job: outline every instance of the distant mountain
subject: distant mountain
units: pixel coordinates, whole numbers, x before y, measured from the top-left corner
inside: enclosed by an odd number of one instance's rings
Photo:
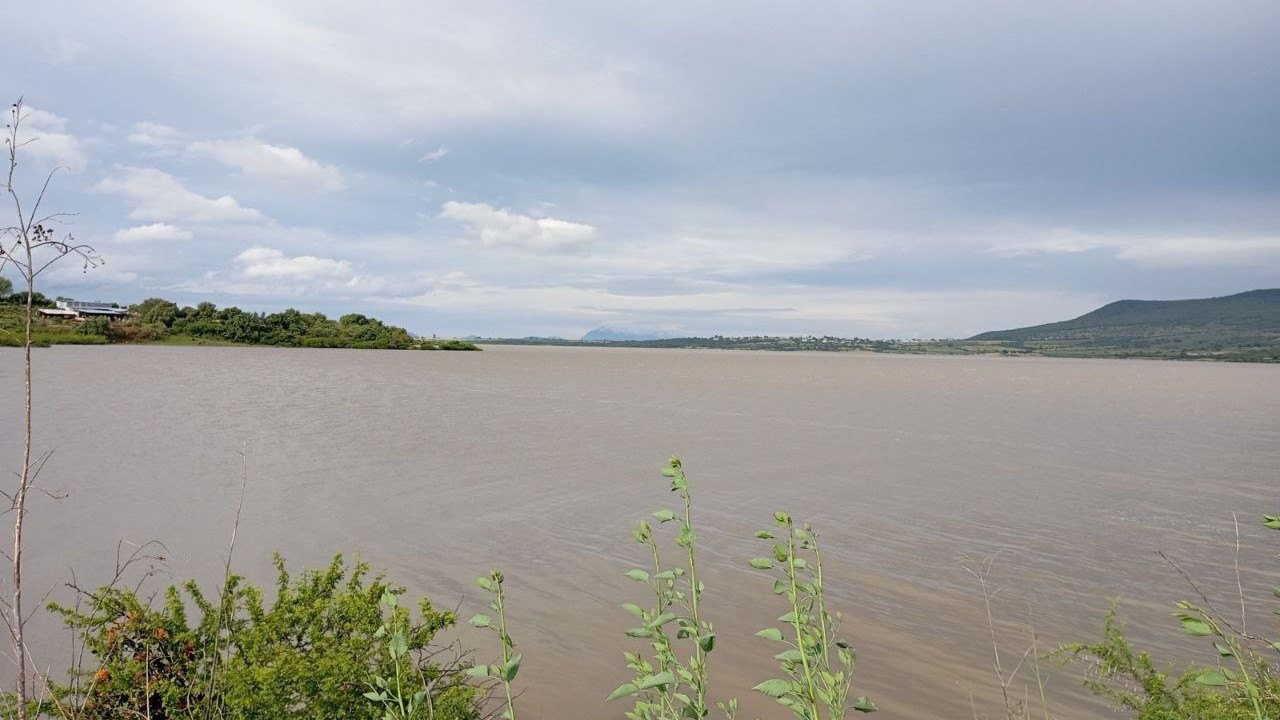
[[[647,341],[668,339],[675,336],[668,333],[631,331],[614,328],[606,325],[598,327],[588,332],[581,338],[581,342],[626,342]]]
[[[1069,346],[1081,349],[1098,348],[1128,349],[1147,351],[1155,350],[1192,355],[1280,350],[1280,289],[1263,289],[1218,298],[1165,301],[1124,300],[1111,303],[1075,319],[1030,327],[982,333],[973,337],[972,341],[992,341]]]

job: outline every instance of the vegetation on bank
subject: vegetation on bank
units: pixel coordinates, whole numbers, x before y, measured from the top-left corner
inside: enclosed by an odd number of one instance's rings
[[[744,337],[712,336],[675,338],[656,340],[581,341],[556,338],[484,338],[482,342],[495,345],[534,345],[582,347],[748,350],[787,352],[795,351],[848,352],[858,351],[889,354],[1027,356],[1086,358],[1204,360],[1243,362],[1280,362],[1280,339],[1270,343],[1237,346],[1222,341],[1199,348],[1158,346],[1151,343],[1138,342],[1122,345],[1092,344],[1051,340],[1024,341],[968,340],[879,340],[825,336],[748,336]]]
[[[334,718],[376,720],[385,714],[364,695],[378,677],[406,677],[423,691],[418,700],[430,713],[412,715],[447,720],[476,720],[485,690],[463,676],[463,654],[434,646],[439,634],[456,624],[455,613],[438,611],[424,598],[414,614],[394,601],[403,591],[359,562],[349,567],[340,555],[326,568],[291,577],[282,558],[276,556],[277,578],[273,599],[237,575],[229,575],[213,597],[193,582],[169,589],[157,604],[118,582],[82,595],[74,606],[50,605],[74,634],[74,642],[93,658],[87,665],[71,669],[67,682],[51,682],[52,692],[37,712],[57,717],[93,720],[128,718],[235,718],[243,720]],[[393,652],[386,652],[387,628],[392,628]]]
[[[99,317],[78,321],[37,317],[32,337],[36,345],[69,344],[150,343],[182,345],[262,345],[286,347],[447,350],[479,350],[474,344],[460,340],[415,337],[406,330],[360,314],[347,314],[335,320],[318,313],[303,313],[294,309],[273,313],[246,312],[236,307],[218,308],[211,302],[185,307],[161,298],[152,298],[129,307],[129,316],[121,321]],[[0,345],[21,345],[25,307],[25,293],[0,298]],[[55,303],[40,295],[33,304],[37,307],[53,307]]]

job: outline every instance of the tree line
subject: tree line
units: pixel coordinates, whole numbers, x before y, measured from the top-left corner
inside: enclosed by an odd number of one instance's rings
[[[130,317],[123,323],[88,321],[84,326],[87,332],[105,330],[109,337],[116,336],[121,340],[156,340],[170,335],[233,343],[292,347],[474,350],[476,346],[462,341],[419,339],[404,329],[358,313],[346,314],[335,320],[321,313],[306,313],[292,308],[273,313],[248,312],[237,307],[219,308],[212,302],[202,302],[193,307],[180,307],[174,302],[160,298],[150,298],[130,307]]]

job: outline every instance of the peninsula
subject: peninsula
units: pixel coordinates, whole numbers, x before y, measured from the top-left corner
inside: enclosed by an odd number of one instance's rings
[[[273,313],[248,312],[236,307],[219,308],[209,301],[186,307],[160,298],[148,299],[125,308],[113,303],[79,302],[62,298],[52,301],[37,293],[34,339],[37,345],[127,343],[185,345],[245,345],[326,348],[449,350],[478,351],[476,344],[460,340],[418,337],[401,328],[361,314],[346,314],[335,320],[320,313],[305,313],[293,308]],[[22,343],[25,294],[16,293],[0,298],[0,345],[16,346]]]

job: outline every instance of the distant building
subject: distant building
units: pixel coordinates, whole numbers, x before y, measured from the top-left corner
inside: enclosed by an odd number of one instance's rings
[[[113,303],[92,301],[56,300],[56,308],[42,308],[37,311],[44,316],[72,320],[82,320],[92,317],[105,317],[111,320],[127,317],[128,311]]]

